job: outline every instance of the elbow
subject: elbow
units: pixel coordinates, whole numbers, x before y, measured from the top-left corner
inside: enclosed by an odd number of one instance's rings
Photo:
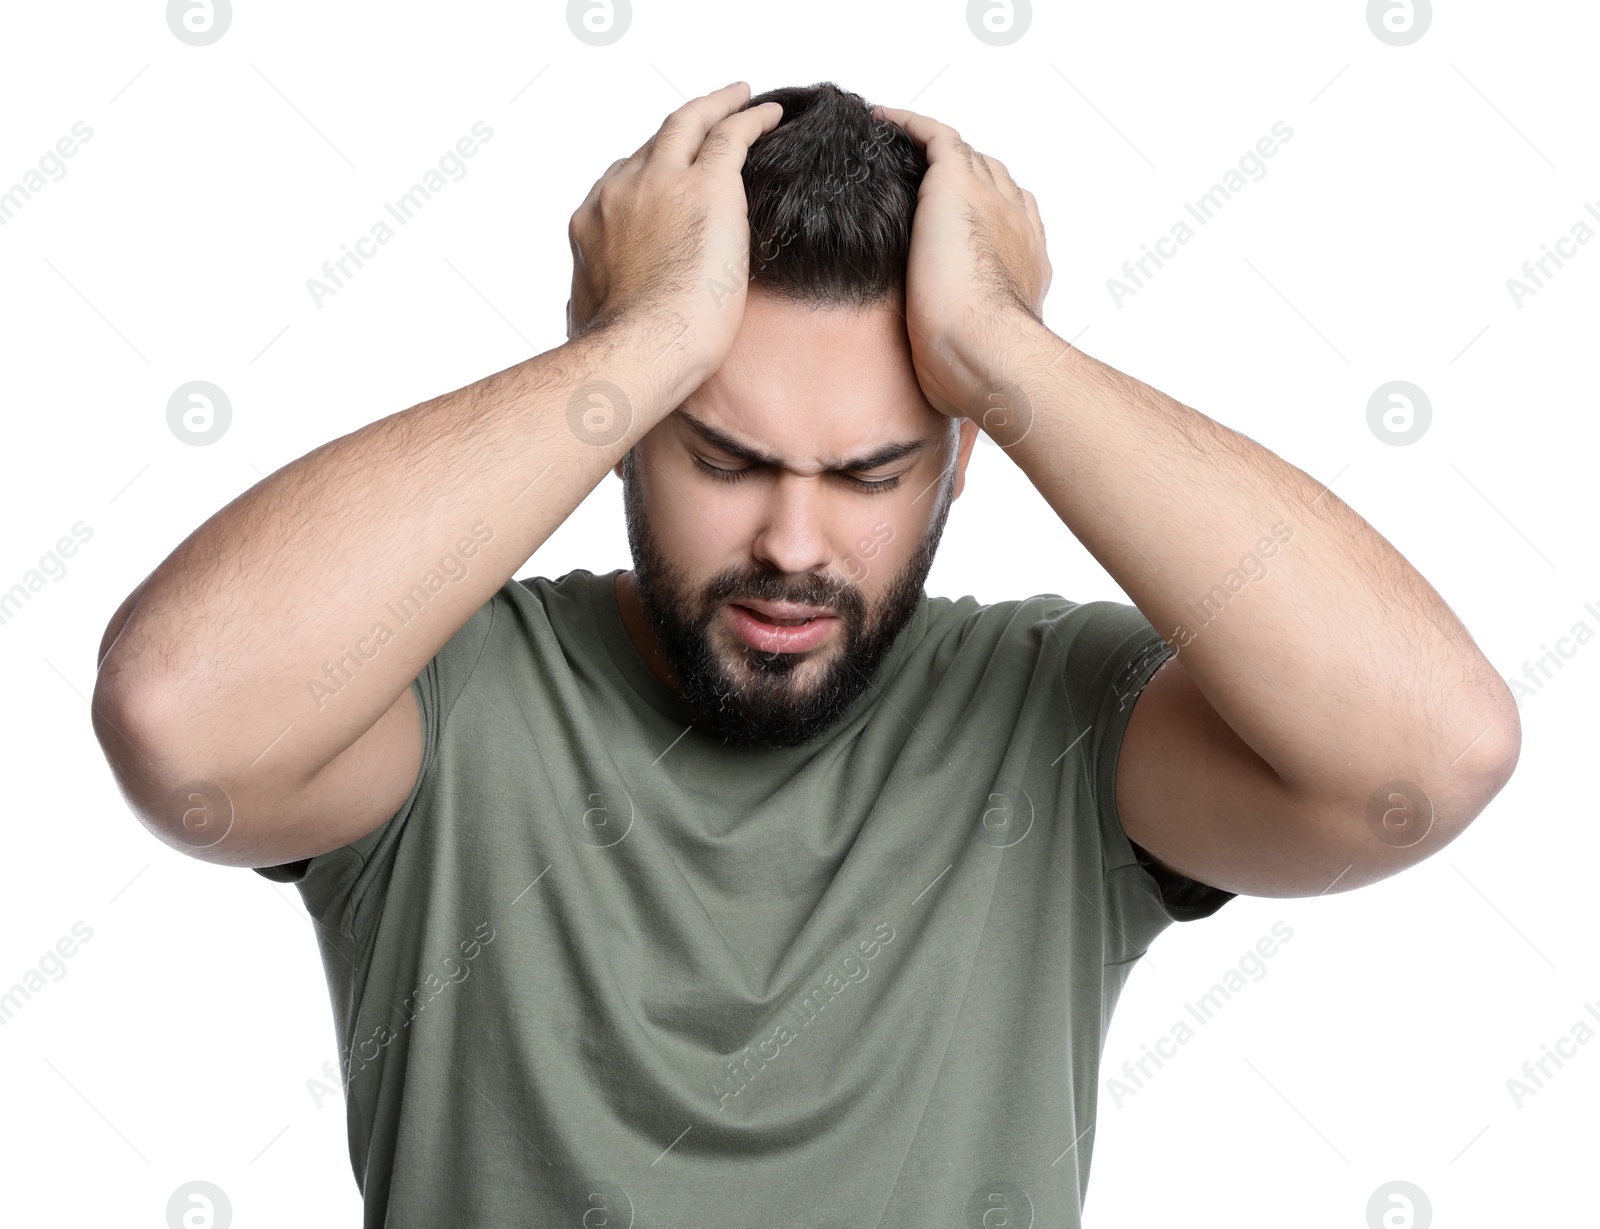
[[[1457,755],[1448,768],[1449,787],[1445,792],[1446,826],[1453,836],[1477,818],[1508,782],[1519,762],[1521,747],[1521,723],[1515,704],[1508,691],[1502,706],[1483,715],[1475,727],[1478,732],[1471,743]]]
[[[169,691],[149,683],[135,685],[103,668],[90,703],[94,733],[131,812],[154,837],[176,851],[202,861],[231,866],[263,864],[252,860],[255,851],[241,848],[241,830],[236,823],[239,801],[259,807],[259,782],[222,754],[188,712],[186,701]]]
[[[150,764],[149,732],[155,724],[158,705],[149,689],[136,685],[111,662],[103,662],[97,674],[90,701],[90,714],[93,731],[104,755],[119,777],[133,773],[136,767]]]
[[[149,690],[134,686],[109,663],[103,663],[90,700],[90,714],[93,731],[111,771],[131,809],[147,827],[154,827],[160,808],[150,805],[166,775],[161,771],[160,736],[160,703]]]
[[[231,806],[223,797],[209,797],[217,789],[193,778],[198,776],[183,749],[183,735],[175,735],[166,698],[156,688],[132,684],[113,669],[101,668],[90,703],[92,728],[114,777],[131,810],[145,828],[165,844],[192,856],[203,857],[221,823],[231,824]]]
[[[1462,758],[1473,761],[1468,774],[1485,790],[1485,803],[1499,793],[1513,773],[1520,758],[1522,739],[1519,710],[1509,690],[1502,682],[1499,689],[1501,694],[1498,705],[1484,716],[1484,732]]]

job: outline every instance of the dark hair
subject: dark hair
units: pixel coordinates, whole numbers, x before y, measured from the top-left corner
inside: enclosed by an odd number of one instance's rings
[[[784,108],[778,125],[751,144],[742,170],[750,223],[750,284],[773,296],[820,307],[873,306],[904,294],[913,213],[927,164],[921,149],[897,124],[874,118],[867,100],[828,81],[809,86],[777,88],[752,97],[744,109],[775,100]]]

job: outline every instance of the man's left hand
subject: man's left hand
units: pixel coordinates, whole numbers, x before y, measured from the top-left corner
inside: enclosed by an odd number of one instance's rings
[[[984,388],[1003,376],[998,352],[1016,339],[1020,326],[1042,324],[1042,305],[1051,277],[1043,226],[1034,194],[1019,187],[999,160],[976,151],[953,128],[913,111],[879,106],[873,113],[898,125],[921,146],[928,163],[913,221],[906,285],[906,318],[915,371],[925,397],[936,410],[953,417],[977,417],[985,411]]]

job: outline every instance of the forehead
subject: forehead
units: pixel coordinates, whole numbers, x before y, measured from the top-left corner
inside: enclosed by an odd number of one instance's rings
[[[722,366],[684,402],[684,408],[699,419],[803,465],[821,458],[857,453],[872,445],[929,433],[945,419],[927,403],[915,378],[905,322],[896,302],[865,308],[819,308],[782,301],[752,289],[747,292],[742,325]],[[679,427],[686,438],[699,439],[686,427]]]

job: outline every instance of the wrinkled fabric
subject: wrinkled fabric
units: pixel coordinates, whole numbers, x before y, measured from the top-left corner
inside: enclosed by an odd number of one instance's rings
[[[1112,793],[1116,756],[1135,697],[1171,650],[1132,605],[1043,595],[992,604],[925,596],[875,677],[839,724],[800,748],[726,747],[643,662],[620,620],[612,571],[510,580],[442,648],[413,684],[424,731],[423,768],[407,802],[378,829],[342,849],[258,873],[296,884],[318,927],[346,1084],[350,1155],[369,1227],[586,1226],[1078,1226],[1093,1151],[1098,1063],[1113,1008],[1131,967],[1166,925],[1213,914],[1232,894],[1154,870],[1119,826]]]

